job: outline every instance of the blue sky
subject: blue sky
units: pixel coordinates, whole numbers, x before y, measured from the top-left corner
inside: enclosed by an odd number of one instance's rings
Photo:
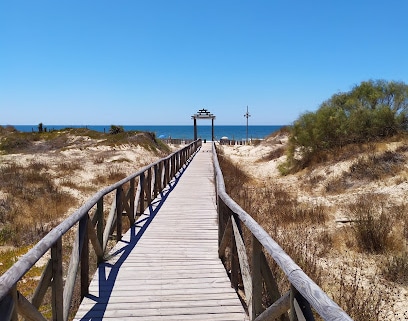
[[[180,125],[193,123],[189,117],[199,109],[206,108],[216,115],[216,124],[229,125],[245,124],[244,115],[248,104],[251,116],[249,123],[255,125],[275,125],[290,124],[304,112],[316,110],[321,103],[335,93],[347,91],[364,80],[381,79],[408,82],[408,0],[285,1],[261,0],[257,1],[151,0],[94,1],[0,0],[0,124],[54,124],[89,125],[108,124],[131,125]]]

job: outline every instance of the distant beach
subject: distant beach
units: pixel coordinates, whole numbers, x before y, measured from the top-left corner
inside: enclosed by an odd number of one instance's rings
[[[162,125],[130,125],[126,126],[123,126],[126,131],[136,130],[141,131],[154,132],[158,138],[193,139],[194,137],[194,130],[193,125],[183,125],[179,126],[175,125],[170,126]],[[227,137],[234,140],[246,140],[246,126],[244,125],[237,126],[231,125],[214,125],[214,131],[215,139],[219,140],[223,137]],[[248,126],[248,139],[262,139],[283,127],[283,125],[255,125],[253,126]],[[57,130],[65,128],[86,128],[102,132],[108,132],[110,128],[110,125],[52,125],[42,124],[48,130]],[[199,125],[198,123],[197,130],[198,137],[202,139],[211,140],[211,125]],[[17,130],[25,132],[38,131],[38,125],[13,125]]]

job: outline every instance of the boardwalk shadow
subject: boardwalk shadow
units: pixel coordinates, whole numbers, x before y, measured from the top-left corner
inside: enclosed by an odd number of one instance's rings
[[[88,305],[92,306],[84,315],[76,317],[75,320],[79,320],[84,321],[88,320],[97,321],[102,321],[118,275],[120,268],[139,241],[148,227],[155,217],[171,192],[175,188],[183,174],[188,167],[193,157],[176,175],[155,200],[152,201],[147,210],[129,230],[129,241],[121,240],[109,254],[108,260],[115,260],[114,263],[105,262],[99,265],[96,273],[98,274],[98,287],[99,291],[98,296],[91,294],[85,296],[84,301],[86,300]],[[90,300],[94,302],[93,306]]]

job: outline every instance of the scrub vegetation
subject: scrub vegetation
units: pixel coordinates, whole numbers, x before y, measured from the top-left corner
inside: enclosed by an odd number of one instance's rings
[[[285,129],[286,133],[277,132],[258,146],[247,148],[222,147],[224,153],[219,157],[228,192],[282,247],[305,272],[355,320],[399,320],[408,318],[407,300],[408,280],[408,194],[406,196],[408,172],[407,162],[408,150],[407,122],[408,118],[408,86],[402,83],[379,81],[368,81],[356,86],[348,93],[337,94],[322,104],[315,113],[310,112],[300,116],[291,127]],[[271,269],[275,270],[281,292],[287,290],[288,285],[274,263],[270,261]],[[259,151],[257,160],[245,164],[245,155],[254,155]],[[280,143],[284,134],[287,138],[285,143]]]

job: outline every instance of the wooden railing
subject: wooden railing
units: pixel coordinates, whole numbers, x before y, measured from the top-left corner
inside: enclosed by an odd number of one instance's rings
[[[314,320],[312,308],[325,320],[352,320],[336,303],[332,301],[322,289],[315,284],[252,217],[247,213],[226,193],[223,176],[219,165],[215,145],[213,151],[213,157],[215,173],[219,230],[219,255],[225,265],[230,276],[231,284],[240,295],[248,310],[250,320],[260,321],[277,319],[284,320]],[[269,266],[266,256],[270,256],[281,270],[289,283],[288,291],[282,295],[279,291],[276,279]],[[265,309],[262,304],[265,297],[274,303]],[[243,227],[250,235],[245,238],[243,234]]]
[[[160,139],[167,144],[180,145],[189,144],[193,142],[195,140],[191,139],[184,139],[166,138]]]
[[[113,236],[117,241],[121,239],[123,231],[134,223],[156,196],[165,188],[180,169],[186,164],[201,145],[202,141],[198,140],[170,155],[144,168],[130,176],[96,193],[81,207],[49,233],[0,277],[0,320],[18,320],[20,316],[27,320],[46,320],[44,313],[53,319],[66,321],[70,317],[74,291],[79,291],[82,299],[88,292],[90,273],[90,259],[91,251],[89,246],[90,242],[98,262],[102,262],[107,251],[109,239]],[[21,281],[43,255],[50,251],[50,258],[44,270],[36,288],[30,299],[22,294],[24,287]],[[69,258],[69,264],[65,264],[63,250],[72,246],[72,252]],[[50,297],[51,307],[47,309],[43,303],[48,290]],[[113,199],[110,211],[105,211],[104,206],[109,198]],[[70,233],[76,234],[73,242]],[[122,220],[123,216],[127,217],[127,222]]]

